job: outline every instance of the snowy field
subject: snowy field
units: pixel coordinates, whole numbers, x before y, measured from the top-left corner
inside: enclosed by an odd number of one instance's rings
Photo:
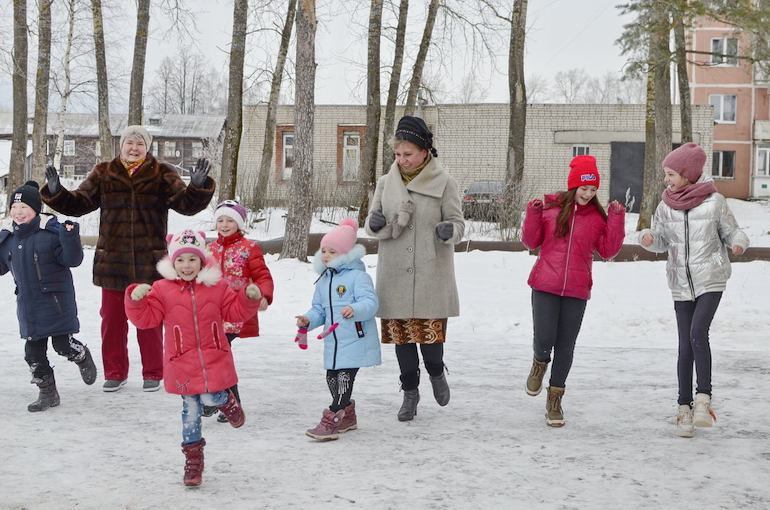
[[[36,397],[18,335],[12,277],[0,277],[0,318],[6,325],[0,337],[0,407],[5,412],[0,440],[0,508],[18,510],[123,509],[495,509],[770,509],[770,400],[770,320],[767,303],[770,262],[737,263],[712,328],[714,409],[719,419],[713,429],[698,429],[694,439],[676,437],[676,325],[663,262],[614,262],[594,264],[594,295],[589,302],[564,400],[566,425],[558,430],[544,425],[545,392],[533,399],[522,389],[532,360],[530,290],[525,281],[535,258],[524,252],[469,252],[455,255],[462,316],[450,320],[446,355],[452,399],[443,409],[433,401],[427,376],[421,385],[422,399],[414,422],[397,422],[396,414],[402,400],[393,346],[383,346],[383,365],[360,370],[354,390],[360,429],[343,434],[337,442],[317,443],[303,433],[317,423],[330,398],[325,383],[320,340],[303,352],[294,345],[294,317],[309,308],[315,276],[308,264],[266,256],[276,284],[275,304],[261,315],[261,338],[235,340],[234,352],[247,421],[240,430],[205,418],[206,466],[201,487],[184,488],[179,396],[143,392],[138,350],[132,331],[129,346],[132,364],[128,385],[116,393],[103,393],[99,327],[99,289],[91,285],[93,251],[88,249],[82,266],[74,270],[82,328],[78,337],[91,347],[100,375],[96,385],[84,386],[75,366],[49,350],[61,397],[61,405],[38,414],[25,409]],[[766,204],[729,201],[755,246],[769,246],[770,213]],[[279,215],[252,228],[253,238],[268,239],[282,235]],[[187,225],[210,230],[210,210],[195,219],[171,217],[171,230]],[[471,234],[494,239],[494,232],[474,223]],[[377,256],[363,259],[374,277]],[[313,232],[331,228],[315,220]]]

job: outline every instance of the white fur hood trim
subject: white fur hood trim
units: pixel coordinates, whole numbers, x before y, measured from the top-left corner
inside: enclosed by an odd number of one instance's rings
[[[221,270],[213,257],[207,257],[205,266],[201,270],[196,278],[195,282],[201,284],[211,287],[215,285],[221,280],[222,276]],[[162,260],[157,263],[156,267],[161,276],[172,281],[180,279],[169,257],[165,256]]]
[[[366,254],[366,248],[360,244],[355,244],[348,253],[340,255],[340,256],[330,261],[329,267],[339,270],[343,268],[343,266],[349,266],[356,261],[360,261]],[[321,251],[319,248],[314,258],[313,263],[316,273],[321,274],[327,269],[323,262]]]

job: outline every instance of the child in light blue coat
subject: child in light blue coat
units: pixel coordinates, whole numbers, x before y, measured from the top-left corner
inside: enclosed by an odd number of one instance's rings
[[[319,337],[324,339],[324,364],[327,371],[326,381],[332,396],[332,404],[324,411],[320,423],[314,428],[306,431],[306,435],[321,441],[338,439],[339,434],[357,428],[355,402],[351,398],[354,381],[359,368],[381,364],[380,345],[375,318],[379,304],[371,277],[367,274],[362,259],[366,252],[364,246],[356,244],[357,224],[353,218],[347,218],[322,238],[320,249],[315,255],[314,266],[320,276],[317,281],[311,309],[303,315],[295,316],[301,335],[322,325],[324,330]]]

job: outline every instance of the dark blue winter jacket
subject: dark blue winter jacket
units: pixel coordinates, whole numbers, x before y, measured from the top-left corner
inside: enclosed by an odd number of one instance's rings
[[[44,214],[51,217],[42,227],[40,214],[29,223],[19,225],[12,223],[11,230],[0,230],[0,274],[5,274],[10,270],[16,283],[17,313],[21,337],[27,340],[35,340],[51,336],[73,334],[79,331],[74,285],[70,268],[79,266],[84,257],[79,232],[79,224],[69,221],[64,224],[73,224],[74,228],[69,231],[51,215]]]

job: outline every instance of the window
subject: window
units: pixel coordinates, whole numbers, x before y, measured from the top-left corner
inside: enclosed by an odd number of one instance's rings
[[[63,173],[63,177],[71,179],[74,178],[75,169],[75,165],[63,165],[62,167]]]
[[[157,141],[153,141],[151,145],[151,152],[152,154],[157,156],[158,154],[158,143]]]
[[[75,141],[73,140],[64,140],[63,151],[63,155],[66,156],[75,156]]]
[[[590,155],[590,146],[584,145],[573,145],[572,150],[572,158],[582,155]]]
[[[203,146],[202,142],[192,142],[192,158],[193,158],[197,159],[203,157]]]
[[[756,168],[756,175],[761,176],[770,176],[770,147],[761,147],[757,149]]]
[[[283,131],[281,136],[282,148],[280,156],[281,158],[281,167],[280,172],[281,180],[286,181],[290,180],[292,175],[293,163],[294,135],[294,131]]]
[[[358,181],[361,162],[361,137],[359,131],[343,131],[342,150],[342,171],[340,177],[341,181]]]
[[[714,108],[714,120],[717,122],[725,122],[734,123],[736,120],[736,111],[737,95],[723,95],[713,94],[709,96],[709,102]]]
[[[734,179],[735,157],[735,151],[713,151],[713,155],[712,176],[717,179]]]
[[[148,124],[151,126],[160,126],[161,124],[162,123],[160,118],[149,118]]]
[[[738,51],[738,42],[737,38],[711,38],[711,63],[715,65],[730,66],[734,67],[738,65],[738,61],[737,57]]]
[[[178,156],[176,149],[176,142],[174,141],[166,141],[164,144],[164,157],[174,157]]]

